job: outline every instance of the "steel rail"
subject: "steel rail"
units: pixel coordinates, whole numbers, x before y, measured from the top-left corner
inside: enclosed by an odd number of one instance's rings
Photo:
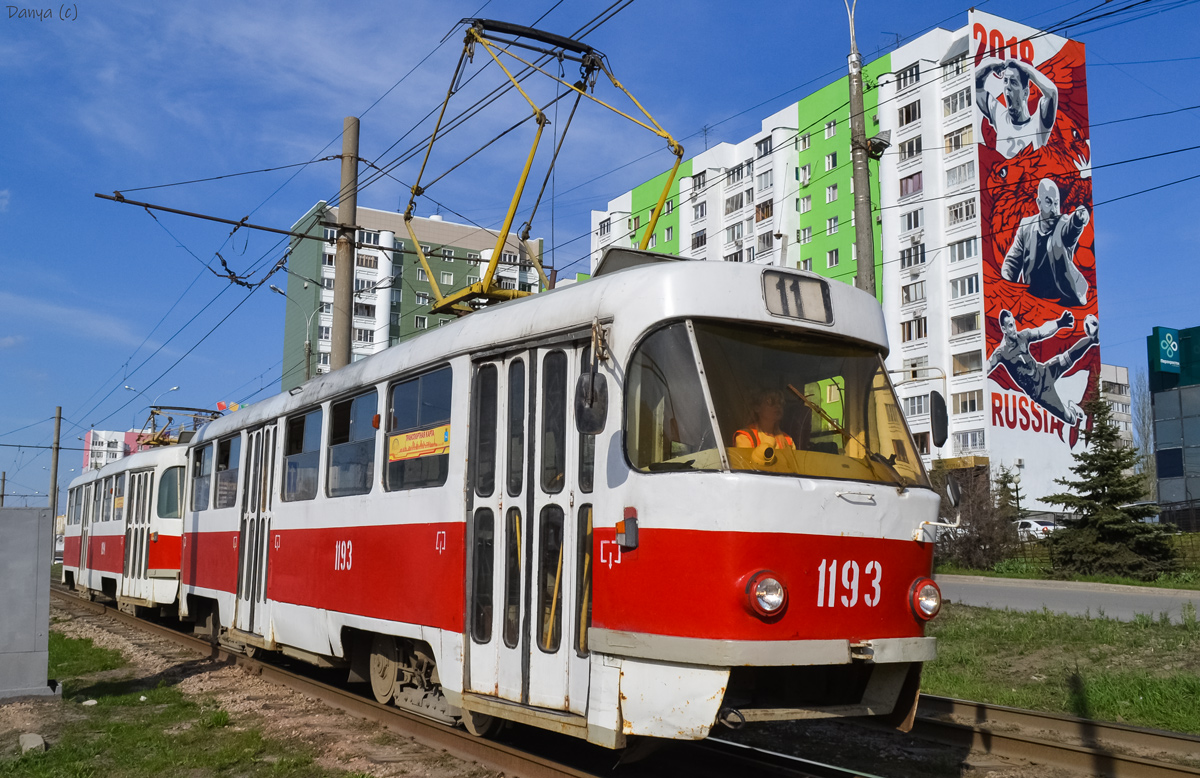
[[[595,773],[575,769],[494,741],[485,740],[396,707],[386,706],[349,692],[253,659],[224,647],[133,616],[106,604],[88,600],[55,585],[50,591],[54,597],[158,636],[219,661],[233,663],[265,679],[320,700],[353,716],[377,723],[393,731],[410,737],[431,748],[443,750],[455,757],[512,776],[527,778],[593,778]]]

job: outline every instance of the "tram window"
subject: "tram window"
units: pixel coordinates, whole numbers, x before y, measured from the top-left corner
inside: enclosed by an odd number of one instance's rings
[[[316,409],[302,415],[290,417],[287,422],[285,444],[285,472],[282,499],[286,501],[297,501],[313,499],[317,493],[322,419],[322,409]]]
[[[446,368],[398,383],[391,388],[389,401],[388,460],[385,475],[385,487],[388,491],[441,486],[446,482],[449,467],[450,415],[452,392],[452,368]]]
[[[157,515],[161,518],[180,518],[182,505],[183,472],[184,468],[180,465],[167,469],[161,476],[158,495],[157,508]]]
[[[578,527],[577,579],[576,592],[577,600],[574,647],[578,656],[585,657],[589,654],[587,632],[591,622],[592,603],[591,598],[592,550],[592,505],[585,504],[580,507],[578,515]]]
[[[542,463],[541,470],[541,484],[544,491],[551,494],[562,492],[565,472],[567,358],[563,351],[555,350],[548,353],[543,362],[543,374],[542,397],[543,412],[541,442]]]
[[[588,434],[579,434],[579,487],[582,493],[592,493],[594,480],[595,452],[595,436]],[[581,364],[581,374],[587,374],[591,368],[591,350],[590,346],[583,349]]]
[[[114,521],[122,521],[124,518],[125,496],[126,474],[123,473],[115,477],[113,491],[113,513],[112,517]]]
[[[489,643],[491,638],[493,617],[494,530],[494,514],[490,508],[482,508],[476,511],[474,523],[474,538],[472,626],[472,638],[479,643]]]
[[[561,626],[563,551],[563,509],[556,505],[547,505],[541,510],[539,531],[540,545],[538,560],[538,620],[537,641],[539,649],[548,653],[556,653],[561,641]]]
[[[209,444],[198,450],[192,452],[193,459],[192,466],[192,511],[202,511],[208,509],[211,484],[211,476],[213,460],[213,445]]]
[[[721,462],[716,439],[706,408],[694,355],[685,324],[676,323],[655,332],[641,344],[631,363],[626,390],[625,446],[632,465],[642,471],[704,470],[720,469]]]
[[[525,463],[524,456],[525,414],[526,410],[525,387],[525,366],[523,360],[516,360],[510,364],[508,374],[508,423],[507,446],[507,488],[510,496],[519,496],[522,490]]]
[[[103,479],[102,498],[102,510],[101,521],[108,521],[112,519],[112,509],[113,479],[111,476]]]
[[[376,432],[374,418],[378,411],[378,396],[375,390],[344,401],[332,404],[327,491],[330,497],[337,497],[371,492],[374,469]]]
[[[520,508],[510,507],[507,513],[505,528],[505,556],[504,613],[503,640],[506,646],[512,648],[517,647],[519,641],[521,590],[521,563],[523,551],[522,545],[523,539]]]
[[[229,508],[235,505],[237,492],[240,457],[241,439],[240,434],[218,442],[216,456],[216,483],[215,508]]]
[[[496,366],[489,364],[481,367],[476,374],[474,401],[475,422],[472,427],[473,446],[472,457],[474,464],[476,494],[482,497],[491,496],[495,488],[496,463],[498,379]]]

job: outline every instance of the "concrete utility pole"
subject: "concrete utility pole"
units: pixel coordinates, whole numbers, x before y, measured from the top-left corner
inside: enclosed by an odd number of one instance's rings
[[[853,170],[855,237],[857,272],[855,286],[875,296],[876,290],[874,259],[873,226],[870,195],[870,178],[868,164],[868,146],[866,136],[863,95],[862,64],[855,37],[854,10],[857,0],[851,5],[850,0],[844,0],[849,18],[851,49],[848,59],[849,69],[849,79],[851,146]]]
[[[351,349],[354,273],[354,247],[357,216],[356,209],[359,132],[359,120],[355,117],[345,117],[344,124],[341,175],[341,186],[338,205],[338,233],[334,271],[334,296],[332,317],[330,366],[331,370],[337,370],[350,364],[352,356]]]
[[[4,472],[0,472],[0,508],[4,507],[4,499],[6,488],[6,471],[2,471]]]
[[[58,480],[58,466],[60,443],[61,405],[56,408],[52,452],[52,459],[50,469],[50,498],[48,503],[51,513],[52,525],[57,516]]]

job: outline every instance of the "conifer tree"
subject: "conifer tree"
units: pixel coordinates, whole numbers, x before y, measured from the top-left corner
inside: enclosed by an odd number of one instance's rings
[[[1170,538],[1173,526],[1145,523],[1141,520],[1159,512],[1156,505],[1146,504],[1145,481],[1135,470],[1137,451],[1121,446],[1118,430],[1112,422],[1110,406],[1094,392],[1083,408],[1093,419],[1093,427],[1084,436],[1088,446],[1074,455],[1075,464],[1070,468],[1075,477],[1055,479],[1066,491],[1046,496],[1045,502],[1062,506],[1074,515],[1065,521],[1065,527],[1049,536],[1050,555],[1054,571],[1064,574],[1109,575],[1149,580],[1174,569],[1177,563]]]

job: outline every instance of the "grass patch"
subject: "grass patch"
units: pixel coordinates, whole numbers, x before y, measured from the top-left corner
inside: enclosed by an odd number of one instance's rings
[[[77,639],[68,638],[55,631],[50,631],[48,639],[49,662],[48,676],[59,680],[72,679],[98,672],[121,668],[127,664],[124,658],[118,651],[96,647],[91,638]]]
[[[1055,614],[1048,611],[1025,613],[987,609],[951,603],[945,606],[926,634],[939,638],[937,661],[925,665],[921,690],[931,694],[1198,734],[1200,723],[1200,629],[1194,612],[1179,625],[1161,617],[1142,616],[1132,622]]]

